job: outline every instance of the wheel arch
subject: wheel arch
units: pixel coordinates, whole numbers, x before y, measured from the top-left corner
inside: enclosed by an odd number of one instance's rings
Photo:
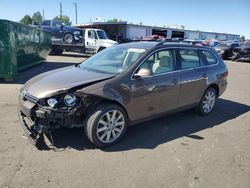
[[[73,37],[74,35],[72,32],[68,31],[67,31],[63,34],[65,36],[67,34],[71,34]]]
[[[88,95],[88,100],[90,100],[91,101],[89,106],[87,107],[87,111],[89,108],[89,110],[96,107],[97,106],[101,105],[102,104],[114,104],[119,106],[124,110],[129,121],[130,124],[131,121],[129,115],[126,108],[124,104],[118,100],[116,100],[112,98],[110,99],[111,98],[106,98],[102,96],[92,95]]]
[[[219,96],[220,92],[218,84],[214,83],[210,84],[206,89],[206,90],[210,88],[211,88],[215,89],[217,97]]]
[[[105,49],[106,49],[106,47],[100,46],[97,51],[97,53]]]

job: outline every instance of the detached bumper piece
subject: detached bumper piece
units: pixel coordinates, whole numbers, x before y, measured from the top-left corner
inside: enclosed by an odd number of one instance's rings
[[[51,132],[45,127],[41,125],[37,125],[34,123],[30,125],[29,126],[25,119],[26,116],[21,113],[23,112],[21,112],[17,115],[19,116],[20,126],[23,130],[24,134],[28,141],[38,149],[41,150],[48,150],[52,149],[52,150],[56,151],[54,144],[54,141]],[[49,147],[45,142],[45,135],[50,142],[51,145],[52,143],[52,147]]]
[[[40,134],[34,130],[33,130],[32,126],[29,127],[24,118],[24,116],[21,112],[17,115],[19,116],[20,126],[23,130],[24,134],[27,138],[30,143],[36,146],[37,143],[40,136]]]

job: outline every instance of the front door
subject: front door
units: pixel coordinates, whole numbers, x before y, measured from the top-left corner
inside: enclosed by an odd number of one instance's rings
[[[53,20],[51,24],[52,24],[51,26],[51,30],[53,34],[54,37],[58,39],[62,39],[64,36],[63,27],[65,26],[63,26],[61,21]]]
[[[97,41],[98,41],[97,35],[95,31],[96,30],[92,30],[90,29],[88,30],[87,30],[85,38],[85,42],[86,48],[96,50],[98,47]]]
[[[160,114],[164,112],[172,110],[178,107],[178,101],[180,85],[179,84],[180,76],[179,78],[179,73],[175,71],[176,68],[174,55],[174,51],[168,49],[166,50],[162,50],[154,53],[137,69],[135,73],[139,72],[140,69],[147,69],[151,72],[151,76],[143,77],[143,76],[139,79],[133,78],[132,83],[132,112],[132,120],[137,120],[154,115]]]

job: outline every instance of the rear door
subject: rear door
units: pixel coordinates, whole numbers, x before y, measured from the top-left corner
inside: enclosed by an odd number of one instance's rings
[[[180,96],[179,100],[180,106],[185,106],[197,103],[199,102],[206,87],[207,79],[207,69],[205,65],[199,56],[199,52],[197,49],[193,48],[179,48],[181,49],[176,49],[176,54],[178,65],[178,67],[180,71]]]

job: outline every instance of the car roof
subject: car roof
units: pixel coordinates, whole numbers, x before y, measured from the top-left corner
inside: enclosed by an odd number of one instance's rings
[[[181,42],[166,42],[148,41],[141,41],[139,42],[131,42],[120,44],[119,45],[120,47],[131,48],[135,48],[144,49],[148,50],[153,48],[156,47],[162,48],[163,47],[190,47],[202,49],[210,49],[210,47],[202,46],[197,46],[180,41]]]
[[[120,44],[119,45],[120,47],[131,48],[136,48],[145,49],[147,50],[152,48],[156,46],[159,42],[151,41],[153,42],[149,41],[151,42],[147,41],[141,41],[139,42],[131,42]]]

